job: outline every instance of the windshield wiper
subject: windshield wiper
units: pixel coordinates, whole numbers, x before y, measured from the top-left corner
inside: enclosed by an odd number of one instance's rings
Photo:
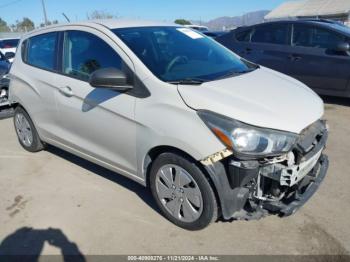
[[[231,71],[224,75],[219,77],[220,78],[216,78],[215,80],[219,80],[231,77],[240,75],[248,73],[254,71],[260,67],[253,67],[255,68],[250,68],[245,70],[239,71]]]
[[[174,81],[168,81],[168,83],[172,84],[189,85],[200,85],[205,82],[206,82],[208,81],[200,78],[185,78],[187,79],[183,79]]]

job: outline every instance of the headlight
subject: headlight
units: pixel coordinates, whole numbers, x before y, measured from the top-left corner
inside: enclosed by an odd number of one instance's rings
[[[298,135],[292,133],[274,130],[255,127],[220,115],[212,112],[204,111],[198,111],[198,114],[201,118],[211,130],[227,148],[232,150],[240,154],[255,156],[261,156],[276,155],[286,153],[290,151],[296,142]]]

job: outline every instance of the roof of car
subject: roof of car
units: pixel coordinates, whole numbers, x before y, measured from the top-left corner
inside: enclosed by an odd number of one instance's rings
[[[239,27],[229,32],[235,33],[234,34],[256,26],[265,25],[270,25],[282,23],[297,23],[302,24],[317,25],[321,26],[325,28],[331,29],[334,31],[336,31],[341,34],[347,36],[345,37],[350,37],[350,28],[338,22],[330,20],[320,19],[301,19],[297,20],[281,20],[271,21],[259,24],[248,26]]]
[[[174,23],[155,21],[146,20],[132,19],[104,19],[100,20],[93,20],[86,22],[89,23],[93,23],[100,24],[109,28],[110,29],[122,28],[135,27],[140,27],[161,26],[175,26],[175,24]]]
[[[57,24],[48,26],[35,30],[36,31],[44,30],[50,28],[55,28],[69,25],[70,26],[86,26],[101,25],[106,27],[110,29],[124,28],[141,27],[162,26],[180,26],[173,23],[158,21],[145,20],[135,19],[99,19],[95,20],[90,20],[78,22]]]
[[[331,24],[340,24],[340,23],[335,21],[324,19],[288,19],[286,20],[282,20],[268,21],[261,24],[266,24],[283,23],[299,23],[316,24],[326,24],[324,25]],[[255,24],[258,25],[260,24]]]
[[[34,34],[40,33],[40,31],[43,31],[49,29],[59,28],[65,26],[88,26],[92,27],[96,25],[101,25],[109,29],[127,28],[140,27],[164,26],[181,26],[176,24],[167,22],[157,21],[146,20],[136,19],[99,19],[97,20],[90,20],[78,22],[63,23],[47,26],[31,31],[26,34],[28,36]]]
[[[340,26],[349,29],[350,32],[350,28],[347,27],[338,22],[330,20],[322,19],[299,19],[297,20],[282,20],[270,21],[263,23],[253,25],[249,26],[238,27],[237,29],[247,28],[255,26],[264,25],[276,24],[285,23],[295,23],[308,24],[319,25],[328,26],[333,28],[336,29],[335,26]],[[236,29],[232,30],[235,31]]]

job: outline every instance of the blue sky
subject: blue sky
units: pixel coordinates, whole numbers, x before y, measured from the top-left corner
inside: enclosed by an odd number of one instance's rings
[[[184,18],[192,20],[201,20],[206,21],[221,16],[231,16],[240,15],[247,12],[264,9],[272,9],[286,0],[45,0],[49,20],[55,20],[64,21],[62,14],[63,11],[72,21],[79,20],[85,20],[88,13],[94,10],[102,10],[124,18],[136,18],[172,21],[177,18]],[[0,0],[0,17],[10,24],[25,16],[29,17],[37,24],[43,23],[43,16],[41,4],[41,0]]]

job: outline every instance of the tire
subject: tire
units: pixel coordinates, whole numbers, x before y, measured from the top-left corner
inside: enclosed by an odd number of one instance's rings
[[[24,149],[30,152],[37,152],[42,151],[45,147],[44,143],[41,141],[37,131],[31,119],[28,114],[22,107],[18,106],[15,110],[14,115],[14,124],[16,132],[19,142]]]
[[[200,230],[206,227],[217,219],[218,213],[218,207],[216,197],[210,182],[200,169],[195,162],[186,157],[171,153],[164,153],[159,155],[152,165],[150,173],[150,189],[155,200],[163,215],[170,221],[176,225],[187,230]]]

